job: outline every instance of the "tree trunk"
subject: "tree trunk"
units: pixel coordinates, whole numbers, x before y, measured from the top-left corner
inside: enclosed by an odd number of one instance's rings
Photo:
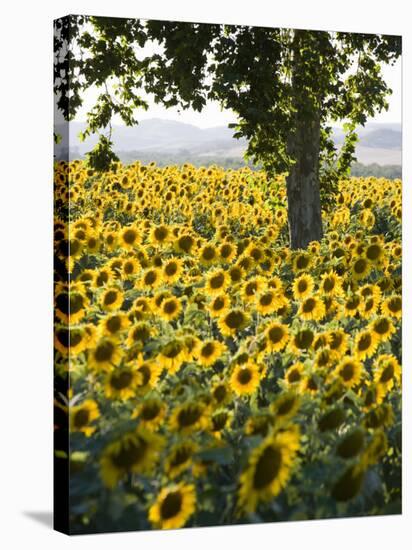
[[[289,153],[296,162],[291,168],[286,180],[287,186],[289,232],[290,238],[290,245],[292,249],[305,249],[310,241],[319,241],[323,235],[320,200],[319,177],[319,154],[320,132],[320,121],[318,113],[313,113],[313,119],[309,121],[303,117],[297,119],[296,132],[290,137]]]
[[[302,48],[308,38],[307,31],[295,30],[292,46],[293,57],[292,66],[292,103],[295,115],[294,126],[288,140],[287,149],[288,154],[294,162],[286,179],[287,189],[290,244],[292,249],[304,249],[312,241],[319,241],[323,235],[321,213],[319,179],[320,127],[320,110],[316,95],[316,77],[318,60],[313,58],[309,61],[302,58]]]

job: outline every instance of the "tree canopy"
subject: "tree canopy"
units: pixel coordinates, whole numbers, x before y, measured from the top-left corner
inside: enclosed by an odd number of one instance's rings
[[[261,164],[268,173],[290,172],[299,158],[303,163],[295,176],[301,178],[307,162],[316,163],[315,178],[319,183],[321,196],[333,192],[339,177],[347,174],[352,163],[357,139],[356,128],[378,112],[388,107],[387,98],[390,91],[382,75],[382,64],[394,63],[401,53],[401,38],[397,36],[260,27],[79,16],[70,16],[55,22],[55,90],[58,108],[67,120],[73,119],[82,105],[85,90],[96,86],[100,92],[94,105],[87,114],[87,127],[82,137],[95,133],[101,134],[97,145],[88,155],[90,165],[97,170],[105,170],[116,157],[112,150],[111,118],[118,114],[126,125],[138,124],[138,109],[148,109],[148,97],[164,106],[201,111],[211,99],[235,113],[237,119],[232,125],[235,137],[245,137],[248,143],[246,158]],[[345,121],[346,140],[338,153],[332,138],[332,122]],[[315,148],[304,163],[303,150],[307,151],[311,141],[315,141]],[[311,139],[304,132],[315,120]]]

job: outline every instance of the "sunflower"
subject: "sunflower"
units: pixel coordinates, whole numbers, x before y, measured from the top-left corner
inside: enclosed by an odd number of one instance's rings
[[[108,371],[113,367],[119,365],[122,357],[122,352],[116,341],[112,338],[102,337],[97,342],[93,349],[90,349],[88,353],[88,366],[98,372],[102,371]]]
[[[262,277],[256,276],[258,277],[254,277],[243,283],[241,293],[242,299],[246,302],[254,302],[255,298],[263,289],[265,285],[265,281]]]
[[[193,236],[188,233],[183,232],[174,242],[174,249],[179,253],[186,254],[190,254],[195,246],[195,240]]]
[[[292,268],[294,272],[295,273],[299,273],[302,271],[307,270],[311,267],[312,259],[310,253],[304,252],[297,252],[294,256],[292,262]]]
[[[381,306],[381,310],[384,315],[398,319],[400,319],[402,315],[402,297],[399,295],[394,295],[387,298],[382,302]]]
[[[119,310],[122,305],[124,300],[124,296],[123,292],[119,289],[115,287],[112,287],[105,290],[102,294],[100,298],[100,304],[102,309],[106,311],[112,311]]]
[[[368,260],[364,257],[360,255],[353,263],[351,267],[351,272],[352,278],[356,281],[364,279],[368,276],[371,270],[371,265]]]
[[[392,321],[389,317],[381,316],[372,321],[369,326],[369,329],[376,338],[378,342],[384,342],[391,338],[392,334],[396,333],[396,329]]]
[[[166,368],[170,374],[175,374],[180,368],[184,362],[188,360],[188,356],[185,344],[183,339],[173,339],[166,343],[158,354],[157,359],[158,363],[162,368]]]
[[[137,260],[134,258],[128,258],[123,262],[122,269],[123,279],[131,279],[139,272],[141,267]]]
[[[154,226],[151,231],[149,237],[149,242],[155,246],[163,246],[171,240],[172,236],[171,232],[169,227],[165,225],[161,225],[157,226]]]
[[[342,282],[342,278],[338,275],[332,270],[323,274],[321,277],[321,281],[319,286],[319,290],[322,295],[331,297],[332,296],[342,296],[343,294]]]
[[[162,272],[159,268],[155,267],[149,267],[144,273],[140,280],[137,284],[137,288],[144,290],[150,290],[154,289],[158,287],[162,284]]]
[[[269,352],[277,352],[282,351],[287,344],[289,339],[289,331],[287,326],[277,321],[272,321],[266,328],[264,333],[266,341],[266,347]]]
[[[289,390],[281,393],[277,396],[275,400],[270,406],[270,411],[274,414],[277,421],[284,422],[290,420],[297,412],[300,406],[300,399],[298,395],[293,391]]]
[[[311,295],[315,285],[314,281],[311,275],[307,274],[301,274],[300,276],[295,278],[292,286],[292,290],[295,300],[301,300]]]
[[[129,320],[126,314],[121,312],[117,312],[103,317],[99,323],[99,330],[102,335],[108,337],[118,337],[129,325]]]
[[[140,383],[141,385],[142,376],[133,365],[125,365],[127,366],[118,367],[107,373],[105,383],[105,396],[110,399],[117,399],[125,401],[135,396],[136,388]]]
[[[213,296],[218,295],[224,292],[230,283],[230,278],[227,272],[221,269],[216,269],[211,271],[207,274],[204,292],[208,295]]]
[[[86,330],[82,327],[75,327],[61,326],[55,328],[54,337],[54,345],[57,350],[64,355],[76,356],[86,349],[89,343],[90,336]]]
[[[104,449],[100,461],[100,469],[103,482],[106,487],[113,489],[117,484],[121,480],[131,473],[147,473],[152,469],[164,444],[164,439],[158,435],[150,432],[139,426],[136,431],[129,432],[124,434],[118,440],[111,443]]]
[[[329,344],[329,348],[339,357],[343,356],[346,352],[348,348],[348,334],[342,329],[333,329],[328,332],[330,339]]]
[[[257,447],[250,454],[247,467],[240,477],[240,487],[238,497],[238,504],[241,512],[254,512],[260,501],[268,501],[274,499],[286,485],[291,475],[292,470],[299,447],[299,431],[297,427],[288,430],[271,434]]]
[[[183,271],[183,264],[181,259],[177,258],[171,258],[163,264],[162,271],[162,275],[163,281],[167,284],[172,284],[176,282],[180,278]]]
[[[222,355],[226,351],[226,346],[221,342],[217,340],[213,340],[209,339],[199,343],[195,352],[195,357],[200,365],[207,367],[212,366]]]
[[[375,334],[368,330],[363,330],[358,333],[355,338],[354,347],[354,353],[359,360],[362,360],[369,357],[373,356],[377,348],[379,340]]]
[[[154,503],[149,510],[149,519],[154,527],[162,529],[176,529],[184,526],[190,517],[195,512],[196,506],[196,494],[194,484],[186,485],[182,483],[168,487],[162,489]]]
[[[279,296],[279,293],[273,290],[267,290],[260,293],[256,298],[256,310],[263,316],[271,314],[277,311],[282,308],[285,304],[283,299],[283,295]]]
[[[163,319],[167,321],[171,321],[175,319],[179,316],[182,309],[182,305],[180,300],[174,296],[169,298],[165,298],[162,302],[159,309],[159,316]]]
[[[194,455],[198,450],[198,445],[193,441],[185,439],[174,444],[171,448],[165,460],[165,473],[169,479],[173,479],[192,466],[193,461],[192,459]]]
[[[219,246],[218,251],[219,256],[220,260],[224,263],[231,263],[234,259],[236,256],[237,252],[236,245],[230,242],[224,242]]]
[[[89,398],[79,405],[69,407],[70,432],[83,432],[88,438],[96,431],[96,426],[92,426],[91,423],[95,421],[100,415],[99,408],[96,402]]]
[[[154,431],[158,430],[164,419],[167,412],[167,408],[164,402],[159,398],[153,397],[144,400],[132,414],[131,418],[138,418],[142,426],[150,431]]]
[[[127,338],[126,345],[130,348],[136,345],[141,349],[145,343],[149,340],[153,332],[153,329],[148,322],[144,321],[136,323],[129,329]]]
[[[163,369],[161,365],[156,362],[152,360],[144,360],[142,354],[140,353],[137,358],[136,365],[137,371],[141,374],[141,379],[138,385],[137,390],[137,394],[145,394],[156,386]]]
[[[170,419],[170,429],[184,435],[194,432],[198,432],[207,428],[209,422],[207,412],[207,406],[203,403],[201,401],[189,400],[175,408],[172,412]]]
[[[213,244],[209,243],[207,243],[200,249],[198,254],[199,262],[202,264],[207,266],[212,264],[218,260],[218,252],[216,248]]]
[[[382,262],[384,258],[384,248],[377,242],[369,244],[367,247],[365,251],[365,256],[370,263],[374,264],[378,264]]]
[[[296,362],[290,366],[285,372],[284,379],[287,385],[288,386],[292,387],[296,385],[301,384],[304,377],[304,364],[300,362]]]
[[[380,384],[385,387],[386,391],[390,391],[395,383],[400,384],[401,380],[401,368],[398,361],[394,355],[390,354],[382,354],[377,357],[374,364],[374,381],[376,384]]]
[[[230,309],[226,314],[221,316],[218,321],[218,325],[221,333],[224,336],[234,336],[238,332],[245,328],[249,323],[249,318],[247,314],[241,309]]]
[[[363,364],[359,360],[354,357],[346,356],[339,364],[334,371],[334,374],[340,381],[344,386],[350,389],[359,384],[364,373],[364,369]]]
[[[215,296],[212,300],[207,307],[211,317],[219,317],[227,313],[230,306],[230,297],[226,294],[220,294],[222,295]]]
[[[248,363],[236,365],[230,377],[230,388],[238,395],[249,395],[255,392],[260,382],[259,370],[256,364],[252,362],[246,362]]]
[[[140,238],[139,233],[135,227],[131,226],[127,226],[121,231],[119,241],[121,246],[126,249],[130,250],[139,244]]]
[[[359,313],[360,317],[364,319],[368,319],[375,315],[377,311],[379,306],[379,302],[374,295],[370,295],[363,300],[360,305],[359,309]]]
[[[302,300],[298,311],[298,315],[303,319],[308,320],[320,321],[325,315],[325,306],[322,300],[314,295],[312,295]]]
[[[297,331],[290,337],[289,344],[290,349],[294,354],[299,355],[310,350],[312,348],[315,337],[315,334],[312,329],[308,328],[302,328]]]
[[[228,404],[232,399],[232,392],[229,383],[224,379],[217,379],[213,384],[211,389],[211,393],[212,401],[214,406],[222,406]]]
[[[68,292],[64,291],[55,295],[55,311],[58,318],[66,323],[75,324],[83,318],[86,314],[86,309],[89,302],[87,297],[83,292],[77,291],[71,291],[71,288]]]
[[[273,427],[274,423],[274,418],[273,414],[265,410],[255,414],[249,416],[245,425],[245,434],[249,436],[254,436],[259,435],[265,438]]]
[[[223,431],[230,428],[230,424],[232,420],[233,416],[232,412],[225,409],[220,409],[213,412],[211,416],[210,421],[209,431],[216,439],[221,440]]]

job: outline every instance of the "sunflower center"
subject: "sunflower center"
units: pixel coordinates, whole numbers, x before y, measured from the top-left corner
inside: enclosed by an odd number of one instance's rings
[[[312,298],[308,298],[303,304],[302,309],[304,313],[310,313],[314,310],[316,306],[316,302],[315,299]]]
[[[396,313],[400,311],[402,306],[402,303],[400,298],[396,297],[394,298],[392,298],[388,303],[388,307],[391,312]]]
[[[227,394],[227,391],[225,387],[226,386],[220,385],[216,387],[213,393],[214,397],[219,403],[223,401],[225,398]]]
[[[201,354],[204,357],[208,357],[212,356],[215,350],[215,347],[213,343],[209,342],[202,347]]]
[[[142,419],[149,421],[155,419],[158,415],[160,411],[160,407],[158,403],[147,403],[143,408],[141,414]]]
[[[302,293],[306,291],[308,287],[307,281],[305,280],[300,280],[297,287],[299,292]]]
[[[108,361],[110,360],[112,356],[114,351],[114,347],[112,343],[110,342],[104,342],[99,344],[95,350],[94,356],[96,361],[99,362],[103,362]]]
[[[228,315],[225,320],[227,325],[230,329],[235,329],[239,328],[242,324],[244,320],[243,312],[239,311],[233,311],[228,314]]]
[[[261,296],[260,300],[260,304],[263,306],[269,306],[272,302],[273,298],[273,294],[270,292]]]
[[[223,298],[221,297],[217,297],[213,303],[213,309],[216,311],[218,311],[224,308],[225,304],[225,302]]]
[[[165,302],[163,306],[163,311],[167,314],[174,314],[177,309],[177,303],[173,300],[169,300]]]
[[[87,425],[89,421],[90,415],[90,413],[88,409],[80,409],[75,413],[74,418],[74,426],[77,428],[81,428]]]
[[[150,368],[145,365],[142,365],[138,370],[142,375],[142,384],[143,386],[147,385],[150,380],[151,376],[151,372]]]
[[[137,233],[132,229],[127,229],[123,235],[123,240],[128,244],[133,244],[137,237]]]
[[[353,296],[353,297],[346,301],[346,308],[349,310],[355,310],[359,305],[360,301],[360,297],[358,296]]]
[[[375,244],[368,247],[366,251],[366,256],[371,260],[375,260],[379,258],[381,254],[381,249],[379,245]]]
[[[296,267],[299,269],[303,269],[307,267],[309,262],[309,261],[308,257],[302,255],[298,257],[296,263]]]
[[[269,340],[273,343],[275,344],[281,341],[284,335],[284,332],[281,326],[275,326],[270,328],[268,332]]]
[[[368,349],[370,346],[372,342],[372,339],[370,334],[363,334],[359,340],[358,344],[358,348],[360,351],[364,351]]]
[[[329,277],[325,278],[323,286],[323,287],[326,292],[330,292],[334,289],[335,285],[335,281],[333,278]]]
[[[106,324],[107,330],[111,333],[116,333],[121,327],[121,321],[120,317],[116,316],[114,317],[109,318]]]
[[[182,345],[178,342],[172,342],[168,344],[167,344],[163,350],[162,353],[164,356],[170,359],[174,359],[178,356],[182,349]]]
[[[172,518],[179,514],[180,510],[181,512],[183,498],[179,491],[175,491],[168,494],[164,499],[160,507],[160,513],[163,520],[171,519]]]
[[[354,372],[354,365],[351,363],[346,363],[342,369],[341,368],[340,374],[343,380],[348,381],[349,381],[353,378]]]
[[[300,371],[296,368],[290,371],[288,375],[288,379],[289,383],[294,383],[300,381],[301,377]]]
[[[117,292],[113,290],[106,292],[104,299],[104,304],[107,306],[111,305],[116,301],[117,297]]]
[[[230,245],[223,245],[220,250],[220,253],[221,257],[225,259],[229,257],[232,251],[232,247],[231,249]]]
[[[374,329],[378,334],[382,335],[386,334],[389,330],[390,328],[390,324],[388,320],[386,319],[381,319],[374,324]]]
[[[192,237],[188,236],[183,236],[178,240],[178,244],[179,248],[185,252],[189,252],[193,245],[193,241]]]
[[[132,372],[128,371],[124,371],[119,373],[114,373],[112,374],[110,383],[113,388],[117,390],[121,390],[127,388],[130,384],[133,378]]]
[[[366,260],[362,259],[358,259],[355,263],[354,266],[354,270],[357,274],[361,274],[364,273],[368,265]]]
[[[264,489],[266,487],[274,480],[279,473],[282,463],[282,455],[279,449],[272,446],[267,446],[256,463],[253,481],[253,487],[258,490]]]
[[[177,448],[169,464],[173,467],[179,466],[185,463],[190,458],[191,452],[190,454],[190,449],[185,447]]]
[[[225,278],[224,277],[223,273],[219,273],[219,274],[213,276],[210,280],[210,284],[211,288],[216,289],[217,289],[221,288],[224,283]]]
[[[280,416],[286,415],[292,410],[294,406],[296,401],[294,397],[293,396],[283,400],[280,405],[277,409],[277,414]]]
[[[128,441],[127,444],[123,444],[123,445],[119,452],[115,454],[111,458],[113,463],[117,468],[128,469],[134,465],[142,461],[145,455],[148,445],[144,439],[140,438],[136,441]]]
[[[392,364],[388,364],[383,370],[380,377],[380,382],[385,383],[392,379],[394,375],[394,367]]]
[[[229,273],[230,273],[231,280],[234,282],[238,282],[240,281],[242,277],[242,273],[241,270],[235,267],[231,269]]]
[[[195,406],[190,406],[192,407],[185,408],[180,411],[178,415],[178,422],[179,426],[183,428],[191,426],[199,420],[201,416],[201,409]]]
[[[216,252],[214,248],[210,246],[206,246],[202,253],[202,257],[206,260],[208,261],[212,260],[215,256]]]
[[[165,270],[166,275],[170,277],[171,276],[175,275],[177,271],[177,264],[173,262],[166,265]]]
[[[241,368],[238,373],[237,377],[238,381],[241,385],[246,385],[250,382],[252,378],[252,374],[249,368]]]
[[[150,285],[154,284],[157,279],[157,275],[155,271],[151,270],[152,271],[147,272],[144,279],[145,284]]]
[[[254,295],[257,289],[257,283],[255,282],[251,282],[247,284],[246,287],[245,291],[246,295],[250,296]]]
[[[296,345],[298,349],[308,349],[311,345],[313,341],[314,337],[314,335],[312,331],[308,329],[307,330],[303,330],[297,333],[295,337],[295,345]]]
[[[134,342],[138,342],[139,341],[143,342],[147,340],[150,336],[150,328],[145,325],[144,325],[136,327],[133,331],[132,336]]]

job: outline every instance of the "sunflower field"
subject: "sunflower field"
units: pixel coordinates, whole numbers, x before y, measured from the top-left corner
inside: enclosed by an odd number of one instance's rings
[[[157,529],[401,513],[401,181],[372,178],[350,178],[341,181],[333,203],[323,211],[324,237],[304,250],[289,250],[285,177],[268,178],[263,171],[225,170],[218,167],[167,166],[115,163],[112,171],[97,175],[81,161],[55,163],[55,378],[68,381],[68,391],[56,392],[55,405],[60,415],[56,430],[69,426],[69,448],[55,451],[70,470],[70,520],[72,533]]]

